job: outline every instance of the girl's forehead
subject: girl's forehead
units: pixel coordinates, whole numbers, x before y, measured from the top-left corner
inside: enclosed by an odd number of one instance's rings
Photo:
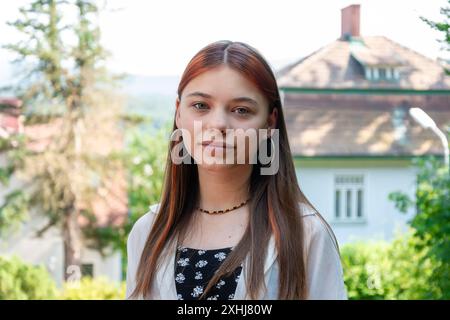
[[[243,75],[239,72],[227,66],[222,66],[207,71],[199,75],[190,81],[183,90],[182,97],[187,97],[195,92],[199,92],[204,93],[212,97],[212,99],[231,99],[243,96],[247,96],[261,103],[265,103],[265,98],[257,87]]]

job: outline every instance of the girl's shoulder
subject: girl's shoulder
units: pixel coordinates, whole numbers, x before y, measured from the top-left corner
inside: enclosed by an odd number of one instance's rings
[[[151,229],[154,220],[158,211],[159,207],[159,203],[150,206],[149,211],[140,217],[134,224],[129,234],[128,239],[128,246],[136,248],[142,247],[146,240]]]
[[[302,217],[309,216],[313,216],[317,214],[317,211],[309,205],[305,203],[301,203],[299,204],[300,208],[300,212]]]
[[[135,223],[132,229],[136,229],[138,231],[147,231],[152,224],[157,212],[159,208],[159,204],[160,203],[149,206],[149,211],[139,218]]]
[[[307,204],[300,203],[301,211],[300,209],[303,220],[303,225],[306,238],[306,242],[307,246],[321,243],[330,246],[339,251],[339,247],[335,236],[333,231],[331,227],[324,217],[313,208]]]

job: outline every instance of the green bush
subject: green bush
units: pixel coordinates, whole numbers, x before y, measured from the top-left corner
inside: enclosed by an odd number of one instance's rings
[[[52,299],[56,297],[57,291],[55,284],[49,274],[43,266],[34,266],[23,261],[16,257],[8,258],[4,257],[0,257],[0,300],[29,300]]]
[[[381,242],[354,243],[343,246],[341,250],[341,255],[344,272],[344,279],[347,289],[349,299],[432,299],[439,298],[438,289],[431,285],[430,279],[436,266],[427,256],[426,249],[417,250],[419,239],[409,234],[398,235],[391,243]]]
[[[110,282],[104,278],[99,277],[94,279],[89,277],[85,277],[78,281],[70,282],[66,282],[63,286],[63,288],[59,298],[65,300],[120,300],[125,298],[125,283],[123,282],[118,286]]]
[[[410,222],[410,226],[414,229],[414,234],[416,238],[421,239],[417,246],[418,251],[426,247],[427,258],[433,261],[433,268],[431,277],[429,279],[430,284],[433,288],[432,296],[438,299],[450,299],[450,179],[449,168],[445,166],[442,162],[434,157],[428,158],[419,158],[414,161],[418,169],[418,174],[416,183],[417,187],[414,198],[402,192],[392,192],[389,197],[401,212],[406,213],[410,209],[415,209],[417,213]]]
[[[341,256],[344,272],[344,279],[347,289],[349,299],[383,299],[385,295],[383,286],[379,285],[384,281],[381,277],[385,274],[385,254],[387,250],[387,244],[371,242],[369,243],[355,243],[344,245],[341,249]]]

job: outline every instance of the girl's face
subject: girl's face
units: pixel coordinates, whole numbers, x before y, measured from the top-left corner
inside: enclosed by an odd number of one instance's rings
[[[277,114],[276,107],[270,115],[268,102],[264,96],[260,93],[259,89],[238,72],[227,66],[220,66],[204,73],[191,80],[184,89],[180,101],[177,97],[176,106],[176,124],[179,129],[183,129],[183,142],[188,152],[196,161],[198,165],[219,168],[225,166],[247,163],[255,154],[258,147],[257,142],[258,134],[262,133],[257,129],[275,129]],[[256,136],[256,140],[251,138],[253,132]]]

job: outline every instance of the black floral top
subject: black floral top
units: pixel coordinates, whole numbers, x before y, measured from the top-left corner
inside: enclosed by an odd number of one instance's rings
[[[228,248],[208,250],[201,250],[183,247],[179,246],[177,250],[178,258],[176,262],[175,274],[175,278],[178,300],[198,300],[202,294],[208,283],[227,255],[231,252],[232,248]],[[211,289],[206,297],[207,300],[227,300],[234,299],[235,292],[242,268],[242,264],[230,276],[221,278],[215,286]]]

